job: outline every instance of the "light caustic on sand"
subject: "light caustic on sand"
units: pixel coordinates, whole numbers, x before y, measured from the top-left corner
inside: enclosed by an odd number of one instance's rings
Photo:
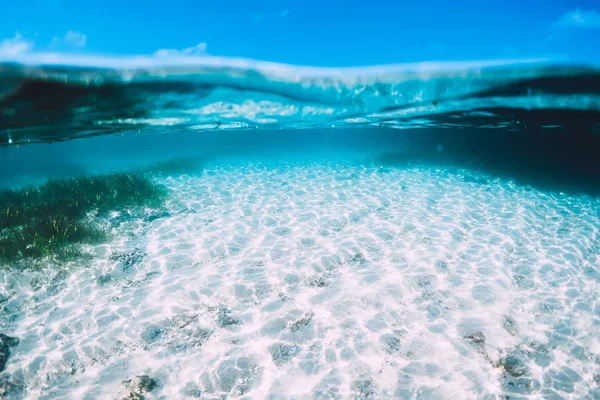
[[[6,371],[24,376],[30,398],[95,398],[119,396],[125,379],[147,374],[159,384],[147,397],[185,398],[225,396],[255,398],[483,398],[504,393],[581,398],[600,395],[598,384],[600,343],[598,332],[600,278],[598,268],[600,203],[588,197],[545,193],[463,171],[418,167],[401,169],[322,163],[269,167],[254,165],[213,167],[198,175],[162,179],[173,195],[165,211],[151,218],[128,218],[114,214],[116,237],[111,243],[95,247],[91,268],[70,268],[67,273],[10,272],[2,284],[13,296],[3,314],[4,325],[13,314],[15,331],[22,340]]]

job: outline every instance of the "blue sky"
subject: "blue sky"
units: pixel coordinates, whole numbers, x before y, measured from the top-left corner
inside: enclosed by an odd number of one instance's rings
[[[373,0],[224,0],[202,1],[170,0],[104,0],[98,3],[79,0],[22,0],[3,3],[0,29],[0,53],[56,51],[113,55],[185,53],[250,58],[296,64],[323,66],[351,66],[441,60],[464,60],[502,58],[559,57],[579,61],[600,62],[600,4],[596,1],[580,0],[576,3],[571,0],[492,1],[436,0],[411,1]]]

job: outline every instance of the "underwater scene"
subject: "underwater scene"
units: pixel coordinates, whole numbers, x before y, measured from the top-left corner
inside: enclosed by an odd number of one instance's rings
[[[430,62],[367,67],[306,67],[225,57],[99,57],[49,53],[0,57],[0,399],[600,399],[600,68],[592,64],[536,59],[514,59],[474,62]]]

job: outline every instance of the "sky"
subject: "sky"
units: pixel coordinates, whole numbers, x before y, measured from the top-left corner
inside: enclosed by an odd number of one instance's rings
[[[27,52],[61,52],[108,55],[153,55],[160,57],[173,54],[208,55],[247,58],[293,64],[319,66],[360,66],[428,61],[550,57],[567,61],[600,63],[600,3],[596,0],[505,0],[501,1],[395,0],[222,0],[201,1],[179,0],[106,0],[93,2],[81,0],[1,0],[0,56],[6,57]]]

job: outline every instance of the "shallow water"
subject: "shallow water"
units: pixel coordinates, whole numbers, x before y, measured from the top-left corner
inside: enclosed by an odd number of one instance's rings
[[[256,398],[489,398],[502,395],[554,398],[598,397],[599,303],[600,200],[592,194],[551,190],[460,163],[463,157],[451,156],[434,144],[441,138],[412,140],[413,148],[434,148],[433,157],[411,161],[385,153],[398,144],[397,131],[338,132],[336,137],[313,131],[312,138],[295,147],[293,135],[253,137],[254,146],[232,146],[235,136],[174,136],[187,146],[167,146],[153,153],[142,148],[160,143],[167,135],[111,137],[3,150],[13,166],[50,150],[75,171],[100,172],[172,160],[169,172],[156,172],[153,178],[169,187],[170,199],[162,211],[129,213],[118,210],[111,214],[112,241],[89,248],[93,257],[37,271],[5,270],[0,287],[5,298],[0,319],[2,330],[20,338],[5,372],[26,387],[13,393],[16,398],[118,398],[123,380],[147,373],[160,383],[150,398],[215,398],[221,396]],[[41,180],[51,171],[42,165],[37,172],[14,177],[22,181]],[[484,343],[463,338],[479,331],[485,335]],[[128,152],[120,158],[118,148],[140,148],[139,154]],[[345,146],[332,148],[347,133]],[[190,153],[206,153],[191,163]]]
[[[135,103],[140,87],[121,82],[122,74],[101,73],[118,81],[104,99],[89,88],[61,86],[66,102],[45,103],[37,90],[57,77],[33,68],[31,81],[1,100],[12,107],[0,130],[6,141],[0,149],[0,188],[11,189],[67,177],[140,170],[168,189],[168,201],[158,209],[118,209],[96,219],[111,233],[108,242],[85,246],[85,255],[70,261],[45,260],[9,262],[0,273],[0,332],[18,338],[0,375],[0,387],[10,399],[122,399],[131,393],[131,379],[147,374],[157,386],[143,393],[146,398],[405,399],[600,399],[600,180],[597,79],[580,69],[566,70],[569,102],[557,95],[564,88],[547,69],[502,70],[499,76],[472,72],[463,102],[455,103],[458,85],[445,71],[436,87],[428,76],[404,86],[366,85],[379,90],[378,95],[339,85],[344,79],[291,83],[289,71],[263,67],[262,74],[246,72],[244,85],[269,78],[267,88],[286,103],[248,103],[256,93],[237,87],[223,95],[223,75],[207,97],[216,114],[196,113],[198,119],[151,130],[147,114],[126,122],[118,112],[128,113],[140,105],[164,123],[164,109],[153,109],[155,99],[165,100],[167,91],[151,73],[152,102]],[[73,91],[115,118],[118,129],[85,131],[97,116],[72,105]],[[511,108],[479,100],[504,98],[527,89],[534,81],[547,92],[535,100],[527,94]],[[347,103],[313,119],[297,109],[310,93],[315,103]],[[188,87],[173,95],[183,101],[172,107],[181,113]],[[37,120],[51,107],[57,112],[43,125]],[[410,87],[414,94],[410,99],[390,90]],[[266,109],[276,121],[247,121],[262,118]],[[433,110],[418,107],[440,98]],[[360,112],[360,118],[348,120],[348,111]],[[447,107],[452,113],[436,112],[435,107]],[[397,116],[400,111],[411,115],[406,121]],[[574,85],[586,77],[588,87]]]
[[[189,131],[279,129],[360,128],[383,126],[400,129],[433,127],[502,129],[512,131],[527,129],[542,131],[561,129],[598,132],[600,128],[600,67],[592,65],[557,64],[549,60],[500,60],[469,62],[446,62],[352,68],[315,68],[256,61],[213,57],[153,58],[136,57],[117,59],[54,54],[31,54],[6,62],[0,58],[0,105],[3,109],[0,125],[0,146],[56,141],[136,130],[152,131],[169,129]]]

